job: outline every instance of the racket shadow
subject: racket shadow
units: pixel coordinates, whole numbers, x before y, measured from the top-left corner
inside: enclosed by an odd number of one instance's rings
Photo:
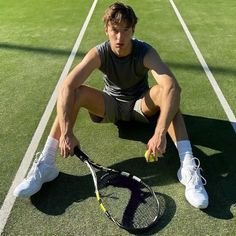
[[[176,182],[176,170],[172,171],[173,168],[170,168],[170,165],[166,163],[170,161],[166,158],[162,158],[158,161],[158,165],[154,163],[147,164],[143,157],[134,157],[125,161],[114,164],[108,167],[115,169],[127,171],[139,177],[144,180],[144,182],[154,189],[154,191],[160,203],[160,208],[159,219],[155,225],[149,229],[139,234],[138,232],[134,231],[135,232],[130,231],[129,233],[137,235],[152,235],[157,233],[164,228],[170,223],[176,212],[176,204],[173,198],[166,194],[155,191],[158,187],[168,185]],[[166,177],[166,173],[171,173],[167,176]],[[139,167],[142,166],[142,168]]]
[[[69,207],[74,203],[83,201],[90,197],[94,197],[94,189],[92,181],[90,175],[80,176],[76,176],[60,172],[59,176],[54,181],[47,183],[43,184],[41,190],[30,198],[32,204],[37,209],[45,214],[55,216],[64,214]],[[168,195],[157,192],[155,193],[160,203],[160,210],[159,219],[156,225],[155,225],[146,231],[143,231],[139,234],[131,231],[128,233],[138,235],[151,235],[156,233],[168,225],[174,216],[176,211],[176,206],[174,200],[170,197]],[[101,214],[102,217],[102,211]]]
[[[160,204],[160,208],[159,219],[157,223],[151,228],[149,230],[138,233],[135,233],[135,235],[155,235],[169,224],[174,216],[176,212],[176,205],[174,200],[169,196],[165,194],[157,192],[155,192]],[[133,233],[131,232],[130,232],[131,234]]]

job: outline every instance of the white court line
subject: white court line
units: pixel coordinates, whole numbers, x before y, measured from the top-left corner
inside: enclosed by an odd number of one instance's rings
[[[0,210],[0,236],[3,231],[8,218],[10,214],[12,208],[16,199],[17,198],[13,196],[13,192],[15,188],[24,178],[30,166],[35,152],[38,146],[43,134],[51,114],[55,106],[57,98],[58,89],[60,85],[67,75],[71,67],[85,32],[94,10],[96,6],[98,0],[94,0],[89,12],[84,23],[77,39],[65,66],[54,91],[49,101],[42,117],[32,139],[18,170],[13,181]]]
[[[200,51],[191,34],[189,30],[175,4],[173,1],[174,0],[169,0],[174,10],[177,17],[180,22],[189,41],[192,47],[208,78],[208,79],[212,86],[228,118],[236,134],[236,120],[235,116],[228,103],[223,94],[214,77],[207,64]]]

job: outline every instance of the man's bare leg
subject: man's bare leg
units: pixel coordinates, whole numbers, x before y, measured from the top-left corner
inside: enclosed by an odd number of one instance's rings
[[[174,143],[177,143],[177,141],[186,140],[188,140],[189,139],[185,124],[182,114],[179,111],[175,116],[168,129],[168,134],[169,134],[171,138]]]
[[[193,157],[192,148],[189,139],[185,123],[182,114],[178,111],[171,122],[169,127],[168,132],[178,151],[180,160],[180,167],[177,173],[178,178],[180,182],[186,186],[185,191],[185,196],[188,202],[194,207],[203,209],[208,206],[208,195],[203,185],[207,182],[202,183],[202,178],[200,172],[200,163],[198,159]],[[142,110],[145,114],[150,116],[155,114],[159,109],[161,102],[161,94],[162,90],[156,85],[148,92],[142,101]],[[198,164],[196,166],[195,160],[197,160]]]
[[[104,117],[105,111],[105,105],[103,95],[101,91],[92,88],[87,86],[82,85],[81,87],[77,89],[77,93],[76,100],[74,104],[73,115],[73,125],[75,124],[77,117],[79,111],[82,107],[87,109],[90,112],[98,116],[103,117]],[[56,117],[50,132],[49,136],[54,138],[55,139],[59,140],[61,133],[59,124],[58,117]]]
[[[61,134],[60,126],[58,117],[56,117],[53,124],[48,138],[46,142],[43,150],[39,158],[35,161],[33,166],[30,171],[26,179],[25,179],[18,185],[14,191],[14,195],[20,197],[29,197],[39,191],[43,183],[51,181],[57,177],[59,173],[55,166],[55,158],[58,147]],[[74,125],[80,108],[83,107],[87,109],[90,112],[101,117],[104,117],[105,111],[105,104],[102,92],[92,88],[86,86],[82,86],[77,89],[77,95],[74,104],[73,115],[72,113],[73,121],[72,121]]]

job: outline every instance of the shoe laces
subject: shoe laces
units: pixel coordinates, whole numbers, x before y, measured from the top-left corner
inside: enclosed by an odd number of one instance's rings
[[[186,185],[190,185],[194,187],[199,186],[206,185],[207,182],[205,178],[201,175],[200,171],[203,171],[201,167],[200,166],[200,160],[194,156],[193,161],[197,160],[196,161],[195,165],[188,165],[183,168],[187,171],[186,176],[188,176],[188,180]]]
[[[37,168],[40,166],[42,157],[43,157],[43,154],[41,152],[37,152],[35,155],[34,163],[33,163],[32,167],[29,172],[27,176],[27,178],[34,177],[36,179],[37,177],[37,173],[41,179],[42,178],[42,174],[41,173],[40,168]],[[36,170],[38,169],[38,171]]]

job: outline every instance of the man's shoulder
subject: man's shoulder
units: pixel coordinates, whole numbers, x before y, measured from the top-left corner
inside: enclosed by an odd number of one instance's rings
[[[109,47],[109,41],[105,41],[97,45],[96,46],[97,50],[99,51],[103,51],[108,49]]]
[[[140,47],[151,48],[152,46],[148,43],[142,40],[135,38],[132,39],[135,46]]]
[[[152,46],[146,42],[135,38],[133,40],[134,50],[134,54],[137,55],[141,55],[143,58],[149,50],[150,48],[151,50]]]

